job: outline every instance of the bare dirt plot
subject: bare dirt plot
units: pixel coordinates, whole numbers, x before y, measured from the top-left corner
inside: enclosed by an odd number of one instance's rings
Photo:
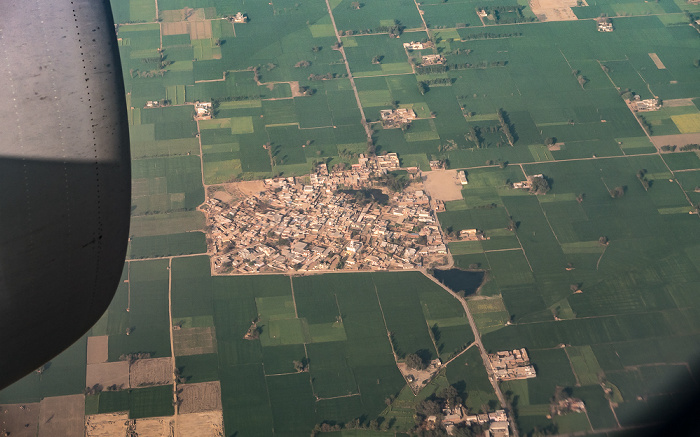
[[[178,396],[181,401],[179,412],[184,413],[193,413],[218,410],[222,410],[221,397],[221,390],[219,381],[207,382],[191,384],[183,384],[178,387],[183,390]]]
[[[461,193],[462,187],[457,178],[457,174],[456,170],[437,170],[435,171],[427,172],[424,184],[426,190],[431,197],[438,200],[446,201],[459,200],[463,198]]]
[[[226,186],[239,191],[243,194],[247,196],[252,195],[256,195],[261,192],[265,191],[264,183],[261,179],[257,181],[245,181],[228,184]]]
[[[530,0],[529,4],[531,9],[540,21],[570,21],[578,19],[571,8],[577,6],[577,0]]]
[[[172,361],[171,357],[163,357],[165,358],[140,359],[131,364],[130,371],[130,382],[132,388],[148,385],[164,385],[171,384],[173,380],[173,374]]]
[[[666,69],[666,68],[656,53],[648,53],[649,56],[654,63],[656,65],[657,69]]]
[[[219,190],[214,193],[212,197],[213,197],[225,203],[227,203],[231,202],[234,198],[232,195],[227,192],[223,190]]]
[[[673,146],[674,145],[680,147],[687,144],[700,144],[700,133],[689,133],[687,134],[664,135],[660,136],[652,136],[651,139],[654,144],[657,148],[661,148],[662,146],[669,145]]]
[[[126,436],[127,428],[127,424],[129,420],[128,413],[124,412],[125,413],[111,413],[86,416],[85,427],[85,437],[103,437]]]
[[[670,107],[694,106],[693,100],[688,98],[685,98],[681,99],[674,99],[664,100],[663,102],[663,106],[667,108]]]
[[[108,387],[116,384],[118,386],[129,387],[129,363],[126,361],[120,361],[116,362],[111,362],[95,364],[88,364],[86,371],[86,387],[92,387],[96,384],[100,384],[104,387]]]
[[[190,34],[190,23],[182,21],[178,21],[176,22],[166,22],[162,23],[161,27],[163,35],[169,35]]]
[[[154,418],[136,419],[134,429],[135,432],[138,437],[169,437],[174,435],[173,417],[158,417]]]
[[[298,81],[291,81],[287,83],[289,83],[292,95],[292,97],[297,97],[304,96],[300,89],[300,86]]]
[[[216,352],[216,336],[214,327],[196,327],[177,330],[173,330],[174,352],[176,356],[197,355]]]
[[[176,437],[189,437],[195,435],[201,437],[224,437],[223,422],[223,418],[221,410],[215,411],[187,414],[182,414],[178,416],[178,424]]]
[[[204,21],[190,21],[190,38],[193,40],[197,39],[201,39],[212,38],[212,31],[211,20],[206,20]]]
[[[40,403],[28,403],[26,404],[6,404],[0,405],[0,435],[6,435],[3,433],[8,433],[13,437],[17,436],[22,437],[35,437],[37,434],[37,426],[39,418]]]
[[[108,361],[108,335],[88,337],[87,346],[87,364],[94,364],[103,363]]]
[[[40,406],[38,429],[38,437],[44,437],[67,436],[80,436],[84,435],[85,411],[85,396],[81,394],[53,397],[46,397],[41,401]]]

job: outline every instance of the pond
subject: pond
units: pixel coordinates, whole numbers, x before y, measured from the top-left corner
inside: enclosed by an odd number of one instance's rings
[[[480,271],[468,271],[456,268],[445,270],[434,269],[432,275],[446,286],[455,292],[464,291],[466,295],[474,294],[482,283],[484,278],[484,272]]]

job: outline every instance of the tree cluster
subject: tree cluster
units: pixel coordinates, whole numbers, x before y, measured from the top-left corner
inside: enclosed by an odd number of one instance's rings
[[[301,60],[294,65],[295,68],[305,68],[310,66],[311,64],[311,62],[307,60]]]
[[[405,364],[409,369],[422,370],[426,369],[427,365],[421,356],[414,353],[410,353],[405,356]]]
[[[538,195],[542,195],[547,193],[550,189],[550,185],[548,179],[544,177],[536,177],[532,178],[531,187],[529,191],[534,194]]]
[[[624,196],[626,189],[624,186],[617,186],[609,191],[609,195],[610,194],[612,198],[619,198]]]
[[[646,176],[648,170],[644,169],[640,169],[637,173],[636,175],[638,179],[642,185],[646,192],[649,188],[652,182],[648,180]]]
[[[525,17],[523,13],[525,6],[488,6],[477,8],[484,10],[488,16],[492,17],[493,21],[498,24],[508,24],[528,22],[536,21],[537,19],[533,17]],[[501,14],[510,14],[515,14],[513,15],[502,16]]]
[[[347,75],[345,74],[340,74],[328,72],[328,73],[322,75],[318,74],[310,74],[307,80],[312,81],[325,80],[329,80],[341,77],[347,77]]]
[[[477,33],[466,35],[461,38],[462,41],[478,40],[493,39],[501,39],[515,37],[521,37],[523,32],[502,33],[482,32],[481,33]]]
[[[511,146],[513,146],[515,141],[512,130],[512,127],[507,117],[507,113],[500,107],[497,112],[497,116],[503,132],[505,134],[506,138]]]

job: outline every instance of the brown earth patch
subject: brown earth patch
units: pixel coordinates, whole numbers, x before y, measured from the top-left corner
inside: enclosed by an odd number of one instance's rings
[[[304,95],[300,90],[300,86],[298,81],[291,81],[287,83],[289,83],[292,95],[292,97],[299,97]]]
[[[169,35],[190,34],[190,26],[188,22],[180,21],[175,22],[165,22],[161,24],[162,35]]]
[[[93,364],[104,363],[108,361],[108,335],[88,337],[87,344],[87,365]]]
[[[134,424],[134,431],[138,437],[170,437],[174,435],[173,417],[156,417],[154,418],[135,419]],[[196,433],[192,436],[200,434]]]
[[[530,8],[540,21],[569,21],[578,20],[571,8],[577,6],[577,0],[530,0],[529,3]],[[587,5],[584,1],[584,5],[587,6]]]
[[[7,432],[12,437],[37,437],[37,426],[39,419],[40,407],[40,403],[27,403],[25,404],[4,404],[0,405],[0,436]]]
[[[245,196],[257,195],[258,194],[266,189],[262,180],[255,181],[244,181],[227,184],[225,184],[226,188],[236,190],[243,194]]]
[[[667,145],[675,145],[679,148],[687,144],[700,144],[700,133],[688,133],[686,134],[665,135],[659,136],[652,136],[651,139],[654,144],[657,148]]]
[[[463,199],[461,191],[463,187],[457,178],[457,170],[436,170],[434,171],[424,173],[425,177],[424,186],[429,195],[434,199],[445,201],[459,200]]]
[[[223,437],[224,435],[222,410],[188,414],[180,414],[178,417],[178,424],[176,437],[188,437],[192,436],[205,437]]]
[[[654,63],[658,70],[659,69],[666,69],[665,65],[662,62],[656,53],[648,53],[649,56]]]
[[[141,359],[137,360],[132,363],[129,370],[131,387],[133,388],[142,386],[159,385],[164,385],[171,384],[173,380],[173,374],[172,361],[171,357],[163,357],[165,358]]]
[[[190,38],[193,40],[197,39],[201,39],[212,38],[212,31],[211,20],[205,20],[203,21],[190,21]]]
[[[86,416],[85,427],[85,437],[103,437],[126,436],[127,428],[127,424],[129,420],[128,413],[125,412],[121,413],[110,413]]]
[[[214,327],[197,327],[175,330],[173,332],[174,350],[175,356],[196,355],[216,352],[216,336]]]
[[[114,385],[125,387],[129,387],[129,363],[126,361],[120,361],[116,362],[111,362],[95,364],[88,364],[86,371],[86,387],[92,387],[96,384],[100,384],[104,387],[108,387]]]
[[[690,106],[694,106],[692,99],[688,98],[684,98],[680,99],[675,99],[663,100],[663,106],[666,107],[677,107]]]
[[[85,396],[81,394],[53,397],[47,397],[42,400],[40,405],[38,437],[72,436],[80,436],[84,435],[85,411]]]
[[[178,411],[184,414],[189,413],[197,413],[207,411],[222,410],[221,397],[221,390],[219,381],[212,382],[208,382],[189,384],[182,384],[178,386],[182,391],[178,396],[181,401]]]

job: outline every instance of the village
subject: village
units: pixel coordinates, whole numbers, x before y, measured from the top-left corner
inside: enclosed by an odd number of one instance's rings
[[[395,152],[370,158],[360,155],[358,163],[351,166],[351,170],[328,172],[326,164],[317,165],[315,173],[305,178],[290,177],[264,180],[264,191],[229,205],[214,197],[208,199],[205,208],[207,214],[210,249],[214,273],[261,273],[294,271],[355,270],[401,270],[448,265],[449,255],[429,197],[422,189],[420,182],[395,193],[385,187],[377,189],[378,179],[399,168],[399,160]]]

